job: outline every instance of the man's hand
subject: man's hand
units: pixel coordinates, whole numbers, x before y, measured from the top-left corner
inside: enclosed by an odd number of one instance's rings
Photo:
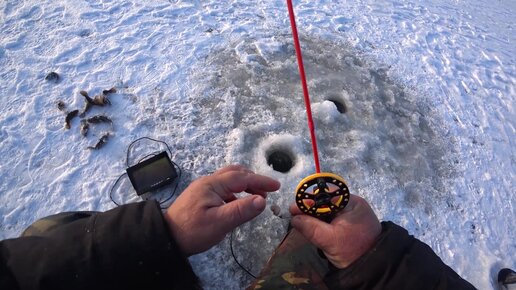
[[[207,250],[221,241],[225,235],[236,227],[254,218],[264,210],[267,192],[279,190],[280,182],[265,176],[259,175],[239,165],[233,165],[221,169],[211,175],[200,178],[191,183],[176,200],[166,212],[164,216],[174,237],[183,253],[188,256],[202,252]],[[234,194],[245,191],[253,195],[237,199]]]
[[[322,250],[330,262],[336,267],[341,269],[347,267],[374,246],[377,238],[381,232],[381,225],[375,214],[369,205],[364,199],[354,195],[351,195],[349,203],[329,224],[310,216],[303,214],[294,203],[289,209],[293,216],[291,222],[292,226],[303,234],[309,241]]]

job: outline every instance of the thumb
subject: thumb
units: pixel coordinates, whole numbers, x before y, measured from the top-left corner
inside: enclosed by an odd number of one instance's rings
[[[293,217],[291,221],[291,225],[303,235],[307,239],[313,244],[317,247],[324,250],[326,244],[328,243],[329,237],[331,237],[332,228],[330,224],[326,223],[315,218],[307,215],[302,214]]]
[[[266,203],[264,197],[257,195],[251,195],[243,198],[237,199],[221,206],[218,209],[220,216],[220,220],[224,222],[222,225],[225,232],[228,232],[232,230],[236,227],[252,219],[261,213],[265,208]]]

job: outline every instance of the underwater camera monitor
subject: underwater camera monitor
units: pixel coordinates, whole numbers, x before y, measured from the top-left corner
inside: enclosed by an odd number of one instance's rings
[[[129,178],[136,192],[138,196],[148,192],[158,189],[173,182],[178,177],[176,170],[165,150],[160,153],[133,166],[126,169]]]

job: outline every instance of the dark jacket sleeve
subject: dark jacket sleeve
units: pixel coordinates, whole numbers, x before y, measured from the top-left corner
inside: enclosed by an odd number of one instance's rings
[[[382,232],[375,247],[347,268],[339,270],[335,269],[326,276],[325,281],[330,289],[391,289],[395,290],[408,289],[416,289],[420,290],[429,289],[475,289],[472,285],[463,279],[442,261],[432,250],[429,246],[410,235],[405,229],[391,222],[382,222]]]
[[[126,205],[60,226],[38,237],[25,237],[0,241],[0,289],[164,289],[199,289],[198,280],[187,260],[179,250],[166,225],[158,204],[152,201]]]

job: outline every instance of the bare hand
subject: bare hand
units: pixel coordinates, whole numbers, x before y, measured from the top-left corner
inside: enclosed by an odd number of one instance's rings
[[[381,225],[375,214],[369,205],[364,199],[354,195],[351,195],[348,205],[334,218],[330,224],[304,214],[299,210],[295,204],[290,207],[290,211],[294,216],[291,222],[292,226],[303,234],[309,241],[322,250],[330,262],[336,267],[341,269],[348,266],[364,254],[375,245],[377,237],[381,234]]]
[[[188,256],[202,252],[207,250],[221,241],[225,235],[236,227],[254,218],[264,210],[267,192],[279,190],[280,186],[279,182],[266,176],[258,175],[240,165],[233,165],[221,169],[211,175],[200,178],[191,183],[176,200],[164,215],[172,234],[183,253]],[[234,194],[245,191],[253,195],[237,199]]]

